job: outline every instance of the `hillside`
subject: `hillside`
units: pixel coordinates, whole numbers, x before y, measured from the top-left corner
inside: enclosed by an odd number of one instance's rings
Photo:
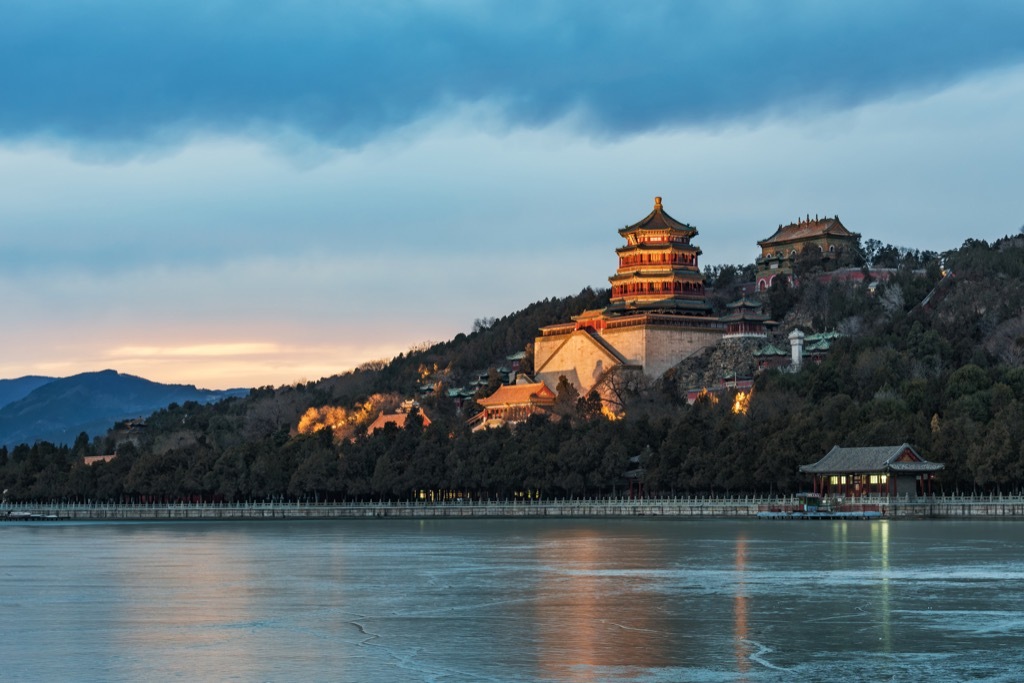
[[[600,305],[608,293],[585,290],[577,296],[543,301],[499,319],[481,321],[472,332],[328,379],[292,386],[254,389],[245,397],[207,405],[180,402],[155,412],[141,432],[112,431],[102,438],[61,448],[43,443],[15,448],[0,465],[0,482],[11,498],[260,500],[270,498],[367,499],[406,498],[422,491],[440,495],[511,496],[540,491],[549,496],[620,493],[631,456],[643,454],[649,493],[794,492],[808,485],[797,468],[819,458],[832,447],[910,443],[929,460],[946,464],[937,482],[940,491],[1008,491],[1024,487],[1024,239],[1009,238],[990,244],[969,239],[961,249],[904,260],[887,282],[841,283],[805,276],[797,287],[775,287],[765,296],[780,326],[777,343],[796,325],[807,331],[839,330],[843,335],[821,363],[758,373],[747,412],[735,412],[731,395],[686,405],[684,384],[713,381],[716,369],[739,372],[743,345],[729,345],[682,366],[665,381],[622,385],[625,419],[609,420],[590,402],[557,401],[558,419],[533,418],[517,428],[471,432],[445,390],[496,366],[533,339],[537,328]],[[365,436],[365,417],[379,406],[418,394],[431,426],[410,419],[408,427]],[[336,434],[331,429],[299,434],[298,421],[309,408],[361,418]],[[83,468],[80,456],[117,450],[117,459]],[[427,377],[432,391],[420,395]]]
[[[102,435],[117,421],[135,417],[143,417],[170,404],[191,401],[207,403],[231,396],[244,395],[248,390],[218,391],[202,390],[190,385],[166,385],[109,370],[85,373],[62,379],[24,378],[41,380],[35,388],[0,408],[0,445],[13,446],[17,444],[47,441],[56,444],[71,444],[82,431],[92,436]],[[33,383],[19,380],[18,388],[26,388]]]

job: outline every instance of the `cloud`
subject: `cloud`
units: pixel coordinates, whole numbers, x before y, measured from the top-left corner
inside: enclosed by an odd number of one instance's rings
[[[139,155],[148,149],[179,146],[197,133],[246,133],[287,142],[289,132],[340,148],[357,148],[380,137],[463,106],[485,105],[496,113],[498,125],[533,128],[572,116],[589,135],[613,137],[664,128],[844,108],[907,90],[935,90],[977,72],[1021,62],[1024,52],[1018,29],[1024,22],[1024,4],[1011,2],[777,2],[515,2],[263,2],[188,0],[85,0],[73,3],[9,0],[0,9],[0,76],[4,101],[0,111],[0,138],[64,140],[98,159]]]
[[[229,357],[238,356],[275,354],[281,350],[277,344],[262,342],[234,342],[230,343],[221,343],[163,346],[127,346],[115,348],[110,351],[111,355],[117,357],[129,356],[136,358],[170,357],[181,358]]]

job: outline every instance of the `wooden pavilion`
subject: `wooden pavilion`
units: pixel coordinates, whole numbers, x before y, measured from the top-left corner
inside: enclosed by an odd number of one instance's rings
[[[542,382],[500,386],[492,395],[476,400],[483,410],[468,421],[474,431],[481,429],[501,426],[506,424],[513,425],[524,421],[532,415],[538,414],[547,415],[554,404],[557,395]]]
[[[815,463],[801,466],[799,471],[813,475],[813,492],[823,495],[859,496],[868,495],[931,495],[933,474],[942,469],[943,464],[927,461],[908,444],[896,446],[866,447],[845,448],[836,445],[821,459]]]

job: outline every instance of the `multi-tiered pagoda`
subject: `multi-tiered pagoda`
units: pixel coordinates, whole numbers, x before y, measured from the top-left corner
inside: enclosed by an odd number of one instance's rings
[[[697,233],[697,228],[677,221],[664,211],[661,198],[656,196],[653,210],[643,220],[619,230],[619,234],[626,240],[626,245],[618,248],[619,267],[615,275],[609,278],[611,285],[611,304],[606,311],[610,313],[641,310],[669,313],[681,312],[696,315],[709,315],[710,309],[705,299],[704,282],[697,260],[702,251],[690,242]]]
[[[658,196],[652,211],[642,220],[619,231],[627,244],[616,250],[619,264],[615,274],[609,278],[612,288],[610,305],[603,309],[587,311],[568,322],[542,328],[534,346],[535,377],[551,388],[555,387],[563,375],[583,394],[598,386],[609,374],[623,368],[639,370],[651,377],[657,377],[686,358],[720,341],[725,325],[712,315],[705,297],[704,282],[697,263],[701,250],[690,242],[698,230],[667,215]]]

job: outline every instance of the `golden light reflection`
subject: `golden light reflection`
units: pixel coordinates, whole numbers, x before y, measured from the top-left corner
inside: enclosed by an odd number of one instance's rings
[[[543,679],[567,681],[592,681],[600,677],[604,668],[665,666],[669,660],[667,634],[657,621],[659,613],[656,592],[642,590],[647,580],[642,571],[650,567],[650,553],[656,552],[643,537],[631,537],[629,548],[617,548],[609,544],[607,535],[595,530],[581,528],[560,530],[539,547],[541,562],[551,569],[539,587],[536,602],[538,612],[538,663]]]
[[[879,602],[879,614],[878,623],[881,630],[880,637],[883,652],[891,652],[892,646],[891,619],[891,589],[889,575],[890,566],[889,553],[889,523],[885,520],[872,523],[871,530],[871,539],[873,554],[877,559],[881,576]]]
[[[330,406],[317,407],[311,407],[303,414],[298,423],[297,430],[299,434],[309,434],[318,432],[326,428],[334,428],[344,426],[348,421],[348,412],[344,407]]]
[[[338,441],[351,437],[357,426],[368,424],[390,406],[396,405],[399,399],[395,394],[374,394],[351,410],[338,406],[311,407],[302,415],[295,430],[300,434],[311,434],[330,427],[334,433],[334,439]]]
[[[699,393],[695,396],[695,401],[700,401],[702,400],[707,401],[713,404],[717,404],[720,401],[717,395],[711,392],[704,386]]]
[[[110,630],[116,636],[109,645],[122,656],[126,679],[149,680],[157,670],[163,678],[186,680],[209,680],[212,672],[230,672],[245,680],[268,680],[272,671],[262,668],[273,664],[261,659],[254,650],[254,638],[240,638],[238,634],[261,630],[261,621],[276,609],[273,592],[252,590],[262,579],[256,578],[251,567],[258,567],[258,558],[240,556],[230,535],[215,533],[151,535],[141,536],[137,546],[138,560],[118,563],[119,583],[136,593],[119,603],[123,609],[117,617],[122,627]],[[300,645],[292,655],[297,658],[320,656],[317,643],[311,641],[305,648]],[[335,583],[339,590],[344,582]]]
[[[735,591],[733,610],[734,614],[734,647],[737,669],[742,675],[748,673],[750,667],[747,616],[748,618],[748,610],[746,590],[746,567],[747,539],[743,536],[737,537],[734,567],[738,581]],[[744,676],[738,680],[745,681],[746,677]]]
[[[732,408],[732,412],[735,414],[741,414],[746,415],[749,409],[750,399],[752,395],[752,391],[748,392],[738,391],[735,396]]]
[[[615,421],[623,419],[626,415],[623,413],[617,413],[604,404],[602,404],[601,409],[601,413],[604,417],[610,421]]]

